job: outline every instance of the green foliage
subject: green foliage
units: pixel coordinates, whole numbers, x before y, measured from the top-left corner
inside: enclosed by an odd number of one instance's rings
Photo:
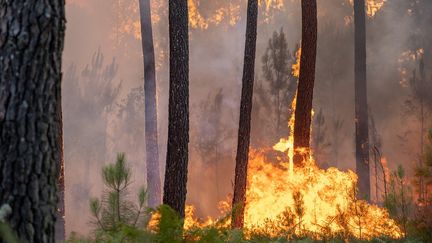
[[[182,238],[183,228],[183,221],[179,218],[177,214],[173,209],[166,205],[161,205],[158,210],[161,217],[158,226],[158,230],[155,238],[156,238],[157,242],[167,242],[178,243],[182,242],[183,236]]]
[[[138,204],[134,204],[128,197],[128,188],[131,183],[131,170],[128,166],[124,154],[118,154],[116,163],[105,166],[102,170],[102,179],[107,189],[101,200],[96,198],[90,200],[90,209],[94,218],[93,222],[96,227],[94,241],[112,242],[133,241],[141,239],[149,239],[150,234],[139,229],[146,226],[149,216],[150,210],[145,208],[145,204],[147,196],[145,189],[141,188],[137,196]],[[75,234],[70,242],[82,242]]]

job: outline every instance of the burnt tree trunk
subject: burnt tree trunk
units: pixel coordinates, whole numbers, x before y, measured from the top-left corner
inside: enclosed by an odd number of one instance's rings
[[[168,205],[174,209],[181,217],[184,217],[185,209],[188,161],[189,125],[189,59],[188,26],[188,7],[187,0],[178,0],[176,1],[169,1],[169,27],[170,49],[170,76],[169,99],[168,137],[166,166],[164,188],[163,203]]]
[[[257,0],[248,0],[247,15],[246,37],[244,55],[244,64],[242,82],[242,86],[239,123],[237,153],[236,158],[235,179],[233,201],[233,207],[237,207],[233,215],[232,226],[234,228],[242,228],[244,223],[244,211],[246,200],[247,172],[250,138],[251,120],[253,89],[255,61],[256,48],[257,28],[258,2]]]
[[[0,1],[0,205],[9,204],[13,212],[7,221],[18,235],[22,242],[54,242],[55,236],[55,225],[57,206],[57,187],[61,157],[61,147],[59,143],[61,139],[60,118],[58,114],[59,102],[61,102],[61,66],[65,27],[64,0],[48,0],[44,1],[31,0],[19,1]]]
[[[148,206],[155,208],[156,207],[161,204],[161,187],[159,167],[158,136],[157,113],[156,84],[155,56],[154,51],[151,15],[150,0],[139,0],[140,8],[141,31],[142,43],[142,48],[144,60],[144,88],[145,110],[145,129],[147,172],[147,187],[149,194]]]
[[[302,38],[301,47],[300,72],[297,93],[297,99],[295,111],[294,138],[294,162],[295,166],[303,166],[304,162],[309,158],[310,152],[310,138],[311,116],[315,75],[315,70],[317,46],[317,4],[316,0],[302,0],[301,4],[302,12]]]
[[[358,0],[354,2],[354,15],[355,37],[355,123],[356,145],[356,170],[358,177],[358,186],[360,198],[370,200],[370,180],[369,157],[369,142],[367,96],[366,67],[366,47],[365,0]]]

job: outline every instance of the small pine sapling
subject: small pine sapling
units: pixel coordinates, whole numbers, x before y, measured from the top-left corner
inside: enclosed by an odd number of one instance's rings
[[[125,155],[121,153],[117,157],[116,163],[105,166],[102,171],[102,176],[104,184],[107,189],[101,200],[96,198],[90,201],[90,207],[96,228],[97,238],[106,239],[105,237],[122,235],[124,239],[131,235],[141,235],[146,232],[138,230],[144,228],[147,224],[150,210],[145,207],[147,195],[145,188],[140,188],[138,195],[138,205],[129,200],[128,195],[128,189],[131,184],[131,170],[126,161]]]

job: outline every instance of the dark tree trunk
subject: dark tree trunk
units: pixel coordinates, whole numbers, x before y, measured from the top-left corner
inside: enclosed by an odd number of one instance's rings
[[[358,177],[358,186],[360,198],[370,200],[370,181],[369,158],[368,118],[367,97],[366,68],[366,45],[365,2],[364,0],[356,0],[354,3],[354,15],[355,37],[355,117],[356,139],[356,170]]]
[[[297,92],[297,99],[295,111],[294,138],[294,162],[295,166],[302,166],[308,158],[310,154],[310,137],[311,117],[313,94],[315,75],[315,70],[317,46],[317,5],[316,0],[302,0],[301,4],[302,10],[302,37],[301,48],[300,69],[300,73]]]
[[[233,201],[233,205],[236,209],[233,216],[232,227],[235,228],[242,228],[244,223],[244,210],[246,199],[247,172],[249,149],[250,140],[251,118],[253,91],[254,73],[256,48],[257,28],[258,0],[248,0],[247,15],[246,37],[244,55],[244,62],[241,97],[240,112],[238,135],[238,142],[236,159],[235,178]]]
[[[58,163],[59,167],[58,168],[59,172],[58,177],[58,193],[57,191],[58,196],[57,209],[55,229],[55,242],[63,242],[65,239],[65,197],[64,199],[65,193],[65,169],[63,147],[64,142],[63,137],[63,126],[62,105],[62,101],[61,103],[62,98],[61,97],[57,103],[57,129],[59,133],[57,145],[58,146],[56,149],[58,152]]]
[[[150,0],[140,0],[140,10],[141,28],[142,46],[144,61],[144,86],[145,108],[145,129],[146,149],[147,171],[147,188],[149,192],[149,198],[148,205],[154,208],[161,204],[161,187],[159,167],[158,138],[157,111],[156,88],[156,80],[155,59],[152,28],[151,15]]]
[[[182,217],[184,217],[185,209],[188,161],[189,125],[189,59],[188,26],[188,9],[187,0],[178,0],[176,1],[169,1],[169,27],[170,49],[170,77],[169,100],[169,119],[166,169],[165,174],[163,203],[168,205],[174,209]]]
[[[55,236],[55,222],[57,206],[57,187],[61,157],[61,147],[59,143],[61,135],[60,126],[61,122],[58,113],[59,102],[61,102],[61,64],[64,39],[65,23],[64,0],[48,0],[44,1],[30,0],[22,1],[0,1],[0,205],[9,204],[13,211],[9,219],[10,226],[15,230],[22,242],[54,242]]]

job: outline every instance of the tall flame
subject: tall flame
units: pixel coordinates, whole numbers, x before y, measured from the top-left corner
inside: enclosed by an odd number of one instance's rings
[[[356,188],[357,176],[353,171],[343,172],[335,168],[324,170],[318,168],[312,155],[302,164],[306,166],[299,168],[293,168],[294,143],[293,132],[295,120],[295,111],[289,121],[290,135],[288,139],[282,138],[279,143],[273,146],[273,150],[285,153],[287,157],[279,155],[276,163],[267,155],[273,152],[269,149],[255,150],[251,151],[248,172],[248,180],[245,211],[245,228],[250,230],[263,231],[271,235],[278,235],[287,230],[287,225],[293,227],[296,234],[301,235],[306,233],[314,235],[319,239],[324,231],[329,235],[340,234],[344,232],[361,239],[370,239],[375,236],[385,235],[399,239],[403,234],[394,220],[390,219],[387,211],[374,205],[369,205],[364,201],[356,199]],[[299,78],[301,49],[296,52],[296,61],[292,67],[292,74]],[[296,96],[292,104],[293,112],[296,106]]]
[[[271,148],[251,150],[249,158],[246,198],[244,217],[244,229],[247,236],[252,232],[257,232],[272,236],[280,236],[284,235],[288,238],[294,234],[302,236],[307,235],[318,239],[338,235],[350,235],[362,239],[369,239],[383,235],[394,238],[400,238],[404,235],[396,222],[392,220],[386,210],[356,198],[356,191],[357,175],[351,171],[343,172],[334,167],[326,170],[318,168],[312,155],[302,164],[306,166],[299,168],[293,168],[293,131],[295,119],[293,112],[288,125],[291,132],[289,138],[283,138]],[[197,227],[204,227],[211,224],[213,220],[209,219],[203,223],[199,223],[190,212],[186,218],[186,228]],[[297,62],[293,64],[293,74],[297,76],[300,65],[300,57],[301,49],[296,52]],[[296,99],[294,99],[291,107],[294,111],[296,104]]]

